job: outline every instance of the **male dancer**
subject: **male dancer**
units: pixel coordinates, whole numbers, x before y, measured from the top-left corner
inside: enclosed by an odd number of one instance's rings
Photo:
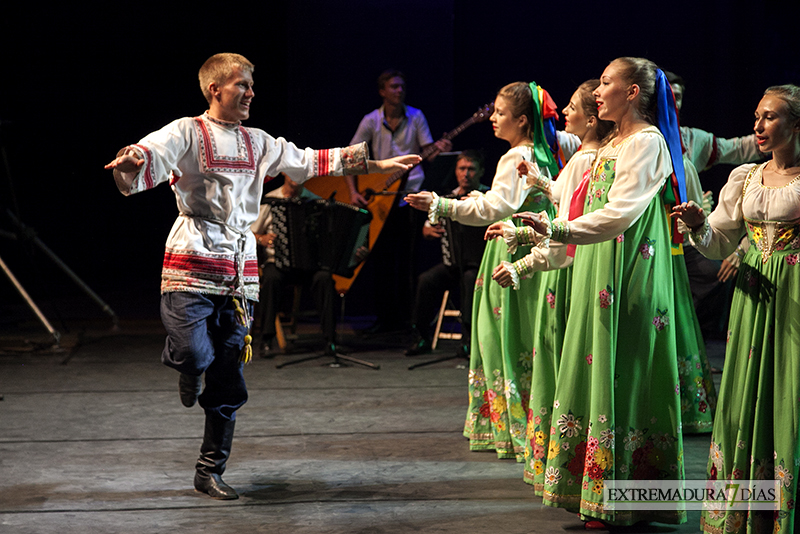
[[[420,160],[414,155],[378,162],[369,160],[365,144],[325,150],[301,149],[282,138],[274,138],[260,129],[243,127],[240,122],[248,118],[253,96],[253,64],[239,54],[217,54],[208,59],[199,70],[199,82],[210,108],[200,117],[181,118],[142,139],[139,143],[123,148],[105,168],[113,170],[117,186],[124,195],[142,192],[168,181],[177,197],[179,215],[168,237],[163,265],[161,313],[167,336],[161,362],[180,371],[179,392],[183,406],[192,407],[198,400],[206,415],[204,437],[194,479],[195,489],[217,499],[237,499],[237,493],[221,479],[231,449],[236,412],[248,399],[240,356],[250,348],[248,331],[252,306],[238,299],[258,300],[258,278],[255,239],[249,227],[257,218],[264,178],[284,173],[300,184],[312,176],[390,172],[406,169]],[[205,374],[204,390],[201,375]]]

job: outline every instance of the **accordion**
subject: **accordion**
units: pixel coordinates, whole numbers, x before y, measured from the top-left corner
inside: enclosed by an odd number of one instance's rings
[[[486,226],[476,227],[463,225],[444,217],[441,222],[445,231],[440,239],[443,264],[449,267],[457,267],[464,270],[472,268],[476,268],[480,265],[485,247],[484,235]]]
[[[270,205],[272,216],[272,227],[277,237],[275,241],[275,264],[278,269],[309,271],[327,270],[334,274],[346,277],[352,276],[356,267],[360,262],[357,256],[358,249],[363,246],[368,246],[369,228],[372,215],[366,210],[344,203],[322,199],[285,199],[268,197],[263,199],[263,203]]]

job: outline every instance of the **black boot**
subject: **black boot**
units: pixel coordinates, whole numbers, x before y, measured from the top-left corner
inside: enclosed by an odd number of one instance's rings
[[[192,407],[196,403],[197,399],[201,392],[202,388],[202,376],[194,376],[182,373],[181,372],[179,379],[179,393],[182,404],[186,407]]]
[[[213,418],[207,415],[205,425],[204,439],[201,448],[201,452],[196,465],[196,473],[194,479],[194,486],[197,491],[207,494],[214,499],[225,500],[237,499],[238,495],[234,489],[229,486],[221,479],[230,453],[234,430],[235,420],[227,420],[219,418]]]

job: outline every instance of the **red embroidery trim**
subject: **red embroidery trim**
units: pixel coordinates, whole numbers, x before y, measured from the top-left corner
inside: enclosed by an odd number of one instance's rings
[[[317,151],[318,161],[318,169],[317,176],[325,176],[329,174],[329,149],[323,149]]]
[[[145,157],[145,167],[143,175],[144,184],[146,189],[152,189],[154,186],[154,172],[152,167],[153,163],[153,159],[150,151],[145,145],[136,144],[132,146],[134,146],[143,152]]]
[[[200,127],[199,129],[203,138],[202,153],[206,166],[208,170],[231,169],[242,169],[255,171],[255,161],[251,139],[249,134],[245,128],[240,126],[239,129],[247,151],[247,158],[238,160],[224,157],[218,158],[214,152],[214,147],[210,133],[204,121],[200,118],[194,118]]]
[[[219,277],[223,276],[232,277],[236,276],[235,262],[229,259],[211,258],[190,254],[181,254],[165,252],[163,265],[164,269],[184,271],[193,273],[217,276]],[[245,260],[244,276],[247,278],[258,277],[258,265],[256,260]]]

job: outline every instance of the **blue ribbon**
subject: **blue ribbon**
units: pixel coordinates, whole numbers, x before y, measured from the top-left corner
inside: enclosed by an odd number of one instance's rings
[[[671,87],[665,75],[661,69],[657,69],[656,89],[657,103],[657,110],[656,125],[664,136],[669,150],[675,176],[677,181],[680,198],[676,199],[677,203],[685,202],[687,198],[685,175],[683,160],[683,154],[677,112]]]

